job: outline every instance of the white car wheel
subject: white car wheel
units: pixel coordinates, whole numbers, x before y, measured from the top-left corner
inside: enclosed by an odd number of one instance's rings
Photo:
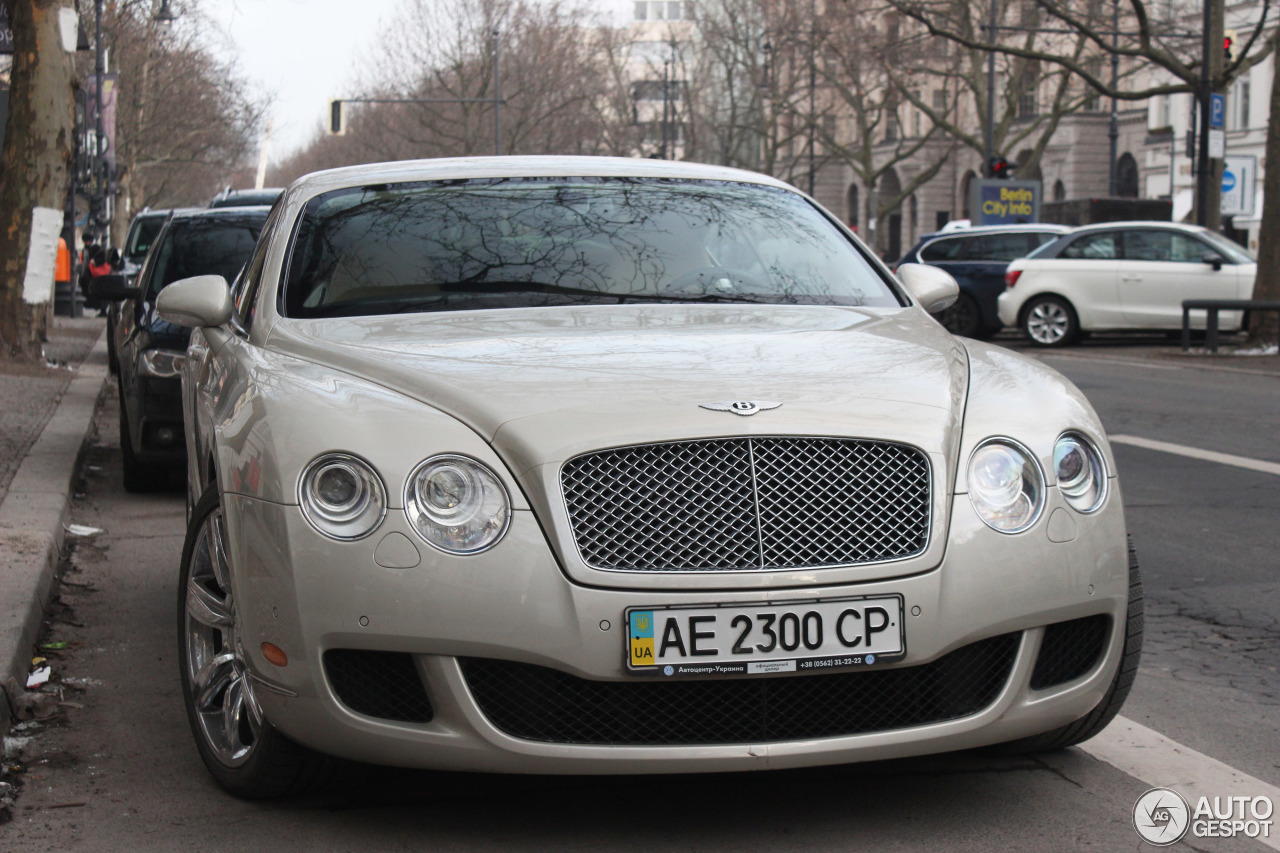
[[[254,684],[246,661],[232,587],[226,528],[215,483],[207,490],[192,512],[179,579],[178,610],[179,655],[184,699],[189,720],[201,757],[212,775],[229,793],[255,799],[299,793],[323,782],[328,774],[328,761],[284,738],[265,718],[254,693]]]
[[[1024,311],[1023,320],[1023,329],[1031,341],[1038,346],[1049,347],[1064,346],[1074,342],[1079,332],[1079,325],[1074,311],[1068,303],[1055,297],[1038,297],[1031,302]]]

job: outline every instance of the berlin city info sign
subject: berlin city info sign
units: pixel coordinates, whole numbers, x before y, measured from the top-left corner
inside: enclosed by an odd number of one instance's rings
[[[972,182],[970,192],[971,223],[976,226],[1031,223],[1039,221],[1042,191],[1040,182],[997,179],[979,179]]]

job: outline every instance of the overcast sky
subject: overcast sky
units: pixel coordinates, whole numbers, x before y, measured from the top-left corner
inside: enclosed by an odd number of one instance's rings
[[[329,98],[361,94],[352,90],[363,63],[361,57],[379,49],[379,35],[406,0],[215,0],[204,5],[230,38],[230,48],[245,77],[275,97],[270,159],[276,162],[307,143],[324,122]],[[596,8],[610,8],[621,14],[632,5],[626,0],[594,0]],[[176,0],[174,8],[181,9],[181,0]]]

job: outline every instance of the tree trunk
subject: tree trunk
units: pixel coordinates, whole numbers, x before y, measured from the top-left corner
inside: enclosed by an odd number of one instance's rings
[[[1280,64],[1273,75],[1270,99],[1269,121],[1265,151],[1264,202],[1261,222],[1257,269],[1253,298],[1261,300],[1280,300],[1280,241],[1273,237],[1280,233]],[[1275,344],[1280,333],[1280,314],[1269,312],[1252,312],[1249,327],[1250,344],[1261,345]],[[1273,36],[1275,47],[1280,48],[1280,29]]]
[[[46,331],[47,309],[53,293],[52,270],[70,178],[74,129],[73,54],[63,46],[65,0],[4,0],[13,34],[13,63],[10,81],[10,109],[0,161],[0,356],[27,361],[38,360]],[[69,27],[71,52],[76,48],[74,19]]]

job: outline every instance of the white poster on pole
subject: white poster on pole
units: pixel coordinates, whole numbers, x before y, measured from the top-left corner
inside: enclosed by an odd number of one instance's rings
[[[63,224],[64,211],[36,206],[33,210],[31,236],[24,279],[23,294],[24,301],[30,305],[51,302],[54,286],[55,265],[59,239]]]

